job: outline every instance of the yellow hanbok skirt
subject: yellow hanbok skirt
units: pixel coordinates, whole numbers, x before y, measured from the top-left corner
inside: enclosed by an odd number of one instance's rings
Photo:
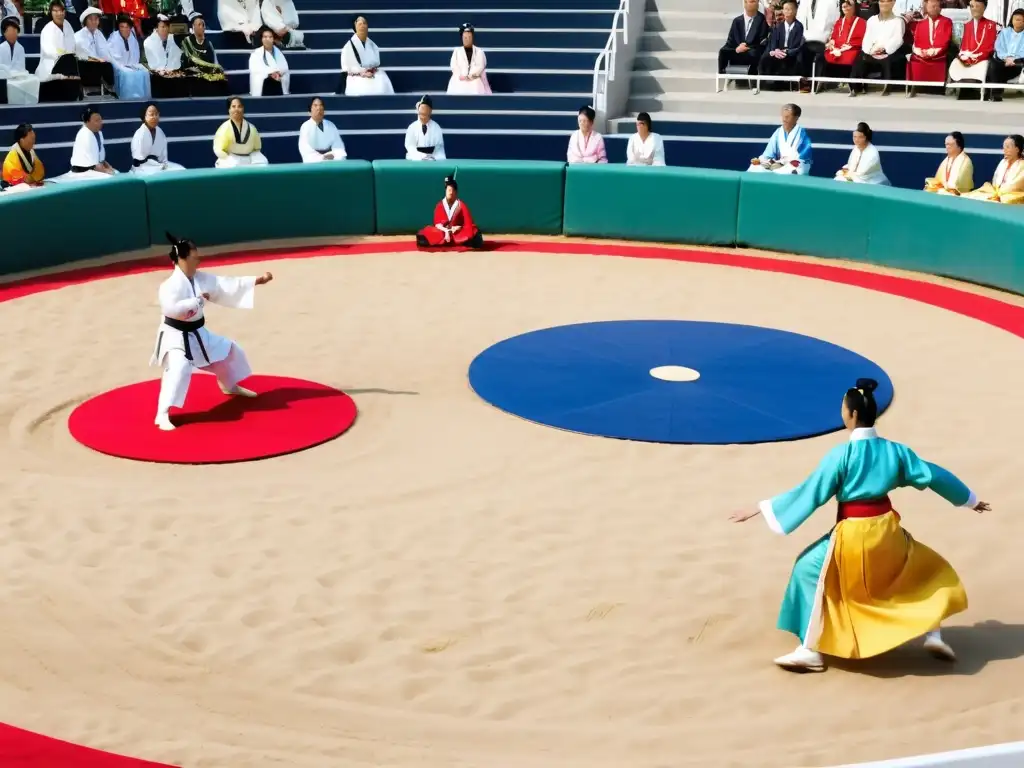
[[[818,590],[821,595],[820,634],[814,647],[821,653],[847,659],[867,658],[889,651],[938,627],[940,622],[968,608],[966,592],[956,572],[948,562],[933,550],[917,541],[902,527],[897,512],[890,511],[875,517],[843,519],[833,530]]]

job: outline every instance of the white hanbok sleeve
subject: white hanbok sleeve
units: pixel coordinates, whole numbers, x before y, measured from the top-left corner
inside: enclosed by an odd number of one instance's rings
[[[313,134],[317,129],[315,123],[311,120],[307,120],[300,128],[298,142],[298,149],[303,162],[316,162],[319,158],[321,154],[314,149],[312,141]]]
[[[664,141],[660,134],[654,134],[653,138],[655,144],[652,157],[652,166],[666,166]]]
[[[122,39],[119,32],[115,30],[106,41],[112,63],[117,67],[122,68],[129,68],[129,51],[125,49]]]
[[[358,76],[364,71],[364,67],[357,60],[350,40],[343,47],[341,53],[341,70],[351,76]]]
[[[404,143],[407,159],[417,159],[417,156],[422,154],[417,152],[418,142],[418,132],[420,123],[417,121],[411,124],[407,130]]]
[[[65,47],[65,37],[62,31],[51,21],[44,28],[40,36],[40,48],[42,56],[48,58],[55,60],[68,53],[76,53],[77,45],[75,49],[68,51]]]
[[[638,142],[639,142],[638,134],[634,134],[628,139],[626,150],[626,165],[635,165],[640,164],[639,161]]]
[[[432,156],[435,160],[445,160],[447,159],[444,142],[443,132],[440,126],[436,123],[432,123],[432,132],[436,132],[436,138],[435,147]]]
[[[343,158],[347,158],[347,151],[339,132],[334,124],[332,122],[327,126],[330,133],[331,143],[331,151],[334,155],[336,159]]]
[[[482,49],[474,47],[472,60],[469,71],[470,76],[480,76],[485,72],[487,62],[485,53]]]
[[[248,64],[250,84],[250,95],[255,97],[262,96],[262,90],[263,84],[270,70],[265,67],[263,63],[261,54],[263,50],[262,47],[252,51],[250,55]]]
[[[460,53],[461,48],[454,48],[450,61],[450,66],[453,76],[458,77],[462,76],[461,60]]]
[[[131,141],[131,153],[133,160],[141,162],[145,160],[148,155],[146,137],[148,130],[146,126],[142,125],[134,134]]]
[[[244,309],[250,309],[254,307],[255,277],[222,277],[198,271],[195,276],[197,292],[210,294],[210,302],[229,308]]]
[[[73,166],[92,168],[100,163],[99,152],[98,147],[94,133],[83,126],[79,131],[74,141],[70,163]]]
[[[262,21],[276,33],[285,30],[299,27],[297,11],[292,3],[288,3],[283,0],[263,0],[260,7]],[[282,3],[280,8],[278,8],[278,2]]]

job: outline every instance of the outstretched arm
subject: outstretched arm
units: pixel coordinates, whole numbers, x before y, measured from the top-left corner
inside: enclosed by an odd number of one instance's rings
[[[976,494],[972,491],[955,475],[941,466],[926,461],[917,456],[909,447],[901,446],[900,456],[904,474],[905,485],[921,490],[930,489],[953,505],[983,511],[990,508],[985,502],[980,502]]]
[[[255,286],[264,284],[273,279],[272,274],[268,272],[259,277],[222,277],[206,274],[201,284],[202,294],[207,300],[220,305],[231,308],[251,309],[254,304],[254,290]]]

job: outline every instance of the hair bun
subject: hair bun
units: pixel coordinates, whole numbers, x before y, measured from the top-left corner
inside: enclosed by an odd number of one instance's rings
[[[871,393],[877,388],[878,384],[876,380],[868,378],[862,378],[857,380],[855,388],[863,390],[865,394]]]

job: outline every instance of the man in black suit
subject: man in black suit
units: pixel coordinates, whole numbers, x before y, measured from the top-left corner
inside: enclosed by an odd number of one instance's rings
[[[764,51],[764,46],[770,32],[765,16],[758,10],[759,0],[744,0],[744,13],[733,20],[725,46],[720,49],[718,59],[718,73],[723,74],[727,66],[734,65],[748,66],[748,75],[756,75],[759,61]]]
[[[795,76],[801,73],[805,43],[802,23],[796,19],[797,0],[785,0],[783,7],[783,21],[774,26],[759,64],[759,74],[765,76]],[[779,82],[772,82],[773,89],[779,89]]]

